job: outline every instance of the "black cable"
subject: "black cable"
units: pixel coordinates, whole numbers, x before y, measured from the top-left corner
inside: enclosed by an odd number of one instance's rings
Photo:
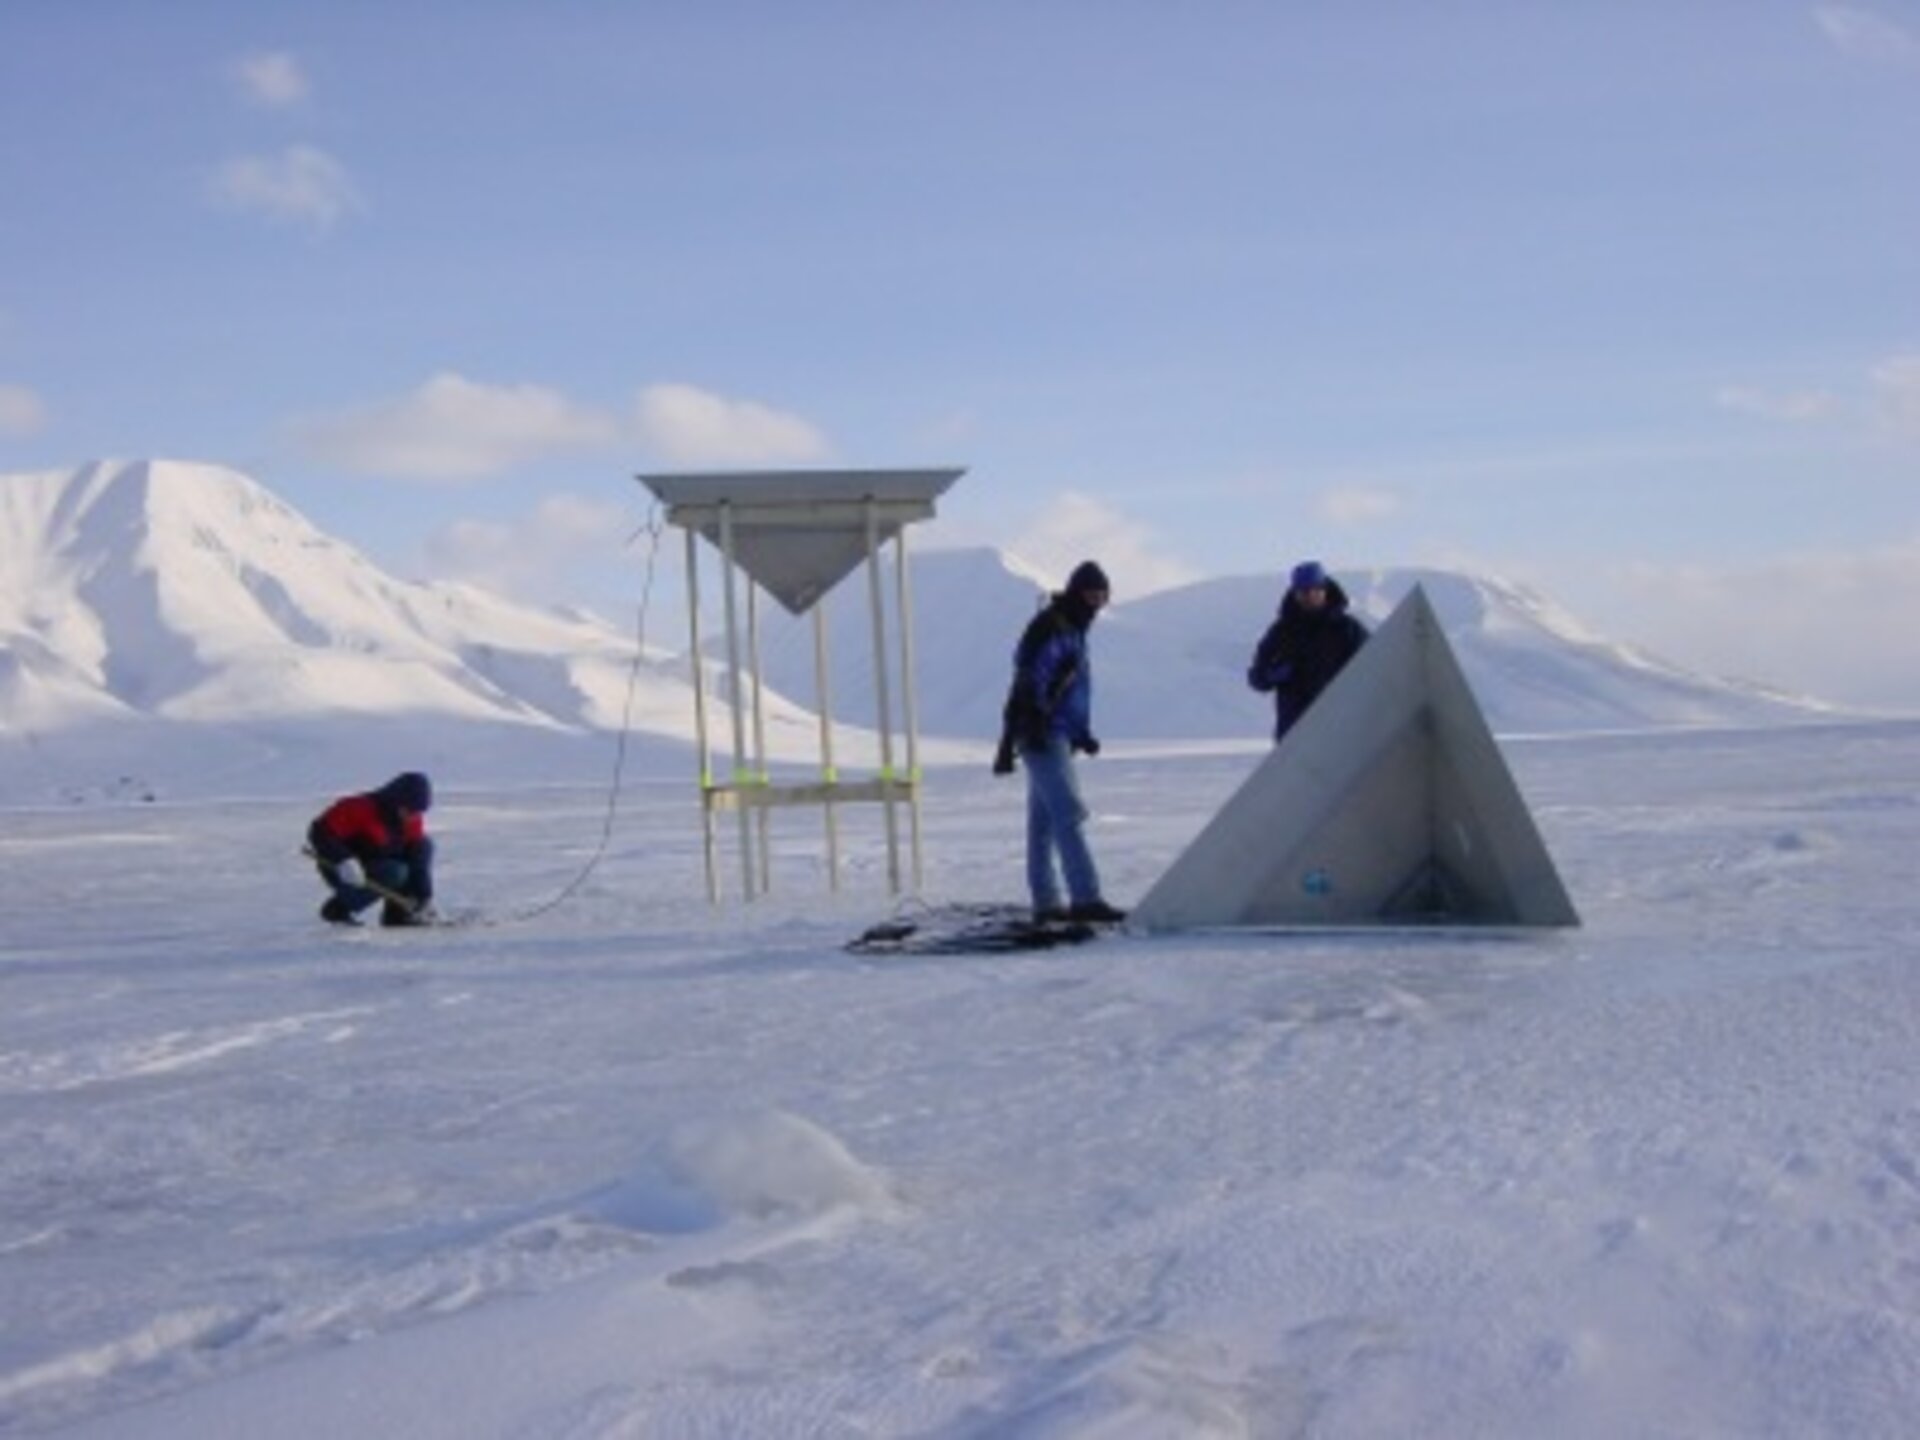
[[[460,923],[478,926],[495,926],[527,921],[555,909],[574,894],[597,867],[606,854],[614,829],[631,731],[631,716],[640,675],[645,664],[647,620],[660,540],[664,528],[657,500],[650,509],[646,521],[628,540],[629,547],[643,534],[650,536],[641,594],[636,617],[635,652],[630,670],[603,825],[598,844],[579,872],[553,897],[530,908],[495,918],[481,917]]]

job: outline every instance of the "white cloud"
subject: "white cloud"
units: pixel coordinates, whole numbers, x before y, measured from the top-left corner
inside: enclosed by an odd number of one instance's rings
[[[1831,419],[1843,413],[1845,405],[1838,396],[1826,391],[1767,392],[1752,387],[1731,385],[1721,387],[1715,394],[1715,402],[1723,408],[1770,419],[1799,423],[1815,422]]]
[[[1878,413],[1891,428],[1905,437],[1920,440],[1920,354],[1907,354],[1893,357],[1875,367],[1870,375]]]
[[[460,480],[484,477],[553,456],[629,443],[669,463],[694,465],[803,463],[822,459],[831,452],[822,434],[805,420],[755,402],[729,399],[687,385],[659,384],[642,390],[628,424],[541,386],[488,386],[445,372],[407,396],[337,415],[307,419],[294,426],[297,438],[309,456],[359,472],[431,480]]]
[[[1075,565],[1088,558],[1098,561],[1108,574],[1117,603],[1192,582],[1201,573],[1180,560],[1160,553],[1160,541],[1149,527],[1084,494],[1070,491],[1061,494],[1030,520],[1015,539],[1003,546],[1053,584],[1062,584]]]
[[[973,410],[959,409],[936,417],[921,429],[919,437],[922,443],[928,447],[955,448],[973,444],[981,432],[981,422]]]
[[[405,397],[346,413],[299,422],[295,429],[299,442],[311,457],[358,473],[427,480],[454,481],[482,478],[555,455],[611,445],[618,439],[618,426],[607,416],[574,404],[556,391],[535,385],[505,386],[481,384],[444,372]]]
[[[576,578],[583,555],[600,555],[610,550],[609,538],[631,528],[632,510],[615,502],[568,495],[547,497],[528,515],[512,523],[461,519],[441,531],[425,546],[433,571],[531,601],[570,591],[569,578]]]
[[[283,108],[296,105],[305,100],[310,88],[304,72],[296,59],[287,52],[262,52],[243,57],[234,67],[235,78],[246,97],[255,103],[272,108]]]
[[[1371,488],[1346,487],[1325,492],[1319,497],[1316,508],[1322,518],[1336,525],[1351,527],[1362,526],[1392,517],[1400,511],[1401,503],[1398,497],[1388,492]]]
[[[324,230],[350,214],[365,208],[344,166],[324,152],[314,147],[295,145],[275,156],[240,157],[224,164],[214,176],[210,189],[217,202],[237,210],[261,213],[273,219],[306,224]]]
[[[1814,7],[1816,21],[1831,43],[1843,54],[1864,60],[1920,67],[1920,38],[1898,23],[1871,9],[1853,5],[1826,4]]]
[[[1893,707],[1912,692],[1912,678],[1920,665],[1920,533],[1906,539],[1866,550],[1794,554],[1765,562],[1731,566],[1635,564],[1614,575],[1602,629],[1623,636],[1668,659],[1714,673],[1734,675],[1837,701]]]
[[[691,465],[763,465],[819,461],[831,453],[824,434],[806,420],[750,400],[729,399],[689,385],[668,383],[649,386],[640,393],[636,405],[637,438],[644,449],[669,463]]]
[[[1854,388],[1846,397],[1826,390],[1768,391],[1745,385],[1725,385],[1715,393],[1715,402],[1723,408],[1773,420],[1802,424],[1841,421],[1857,427],[1874,418],[1893,434],[1909,439],[1920,439],[1920,352],[1892,355],[1868,369],[1863,390]]]
[[[36,433],[45,424],[46,414],[44,403],[36,392],[26,387],[12,384],[0,384],[0,436],[23,437]]]

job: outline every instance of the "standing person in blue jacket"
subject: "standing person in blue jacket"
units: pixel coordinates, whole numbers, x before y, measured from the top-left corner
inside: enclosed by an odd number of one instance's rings
[[[1088,813],[1080,798],[1073,758],[1076,753],[1098,755],[1101,746],[1091,731],[1092,682],[1087,633],[1110,596],[1109,580],[1099,565],[1089,560],[1074,569],[1066,585],[1027,626],[1013,656],[1013,677],[1003,715],[1003,732],[994,772],[1011,774],[1016,750],[1028,780],[1027,878],[1036,919],[1115,923],[1125,916],[1102,898],[1097,870],[1083,832]],[[1060,879],[1065,881],[1068,903],[1061,902]]]
[[[1363,624],[1348,613],[1349,597],[1318,561],[1307,560],[1294,567],[1278,615],[1259,642],[1246,677],[1253,690],[1273,694],[1276,716],[1274,739],[1277,744],[1366,642],[1369,633]]]

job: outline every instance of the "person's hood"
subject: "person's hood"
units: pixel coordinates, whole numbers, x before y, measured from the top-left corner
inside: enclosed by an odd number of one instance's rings
[[[1324,582],[1327,596],[1326,604],[1318,613],[1328,619],[1342,615],[1348,611],[1350,603],[1348,595],[1338,581],[1329,576]],[[1294,591],[1290,584],[1283,594],[1279,612],[1281,616],[1296,615],[1311,621],[1313,614],[1297,601]]]
[[[423,814],[431,809],[432,789],[430,779],[422,772],[405,772],[395,777],[374,793],[381,802],[389,808]]]

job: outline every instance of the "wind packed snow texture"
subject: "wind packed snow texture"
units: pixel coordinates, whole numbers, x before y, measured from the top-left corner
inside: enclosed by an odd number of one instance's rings
[[[887,911],[877,814],[843,812],[850,864],[838,898],[825,888],[817,817],[777,817],[775,893],[757,905],[705,903],[690,784],[627,793],[606,858],[567,903],[522,920],[576,876],[600,836],[604,793],[489,789],[479,775],[439,774],[444,902],[483,923],[435,932],[333,932],[313,919],[320,891],[294,854],[309,807],[295,802],[78,806],[7,813],[0,1019],[0,1434],[137,1437],[1018,1436],[1908,1436],[1920,1387],[1920,942],[1911,866],[1920,848],[1920,726],[1909,724],[1512,744],[1508,754],[1586,923],[1578,932],[1131,936],[1031,955],[872,960],[843,952],[846,938]],[[1091,762],[1084,777],[1110,894],[1135,899],[1254,763],[1245,755]],[[928,892],[936,898],[1018,897],[1019,783],[935,771],[927,812]]]

